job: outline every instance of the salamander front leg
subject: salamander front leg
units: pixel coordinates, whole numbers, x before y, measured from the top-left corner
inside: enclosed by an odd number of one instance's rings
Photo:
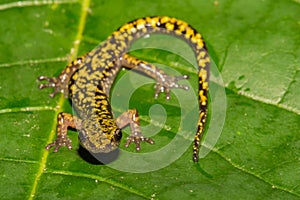
[[[184,85],[178,83],[178,81],[185,79],[188,79],[189,77],[188,75],[176,76],[171,76],[165,73],[165,72],[154,65],[150,63],[140,60],[128,54],[124,54],[121,60],[121,65],[127,68],[132,69],[136,71],[146,75],[156,80],[155,90],[155,94],[154,97],[157,98],[161,92],[166,94],[166,100],[170,99],[170,93],[171,89],[181,89],[188,90],[189,88],[188,86]]]
[[[54,147],[54,150],[52,151],[56,152],[58,151],[60,147],[65,146],[69,149],[71,150],[72,148],[72,141],[68,138],[67,133],[68,127],[74,128],[76,129],[80,129],[80,123],[81,121],[76,117],[70,114],[66,113],[59,113],[57,117],[57,137],[55,141],[47,145],[45,148],[48,150],[52,147]]]
[[[137,110],[133,109],[132,110],[128,110],[128,111],[120,115],[116,120],[116,122],[119,128],[121,129],[128,125],[130,125],[131,130],[131,134],[128,138],[127,136],[127,141],[125,145],[125,147],[128,147],[131,143],[135,143],[136,147],[136,150],[140,151],[140,143],[142,142],[146,142],[152,144],[154,144],[154,141],[150,138],[145,137],[141,134],[140,125],[138,114]]]
[[[60,74],[58,77],[52,77],[42,76],[38,77],[38,81],[47,81],[47,83],[43,83],[39,85],[39,89],[50,88],[54,88],[54,90],[50,95],[51,98],[53,98],[56,94],[61,93],[63,93],[65,97],[68,97],[68,92],[69,94],[68,84],[70,79],[73,74],[81,65],[83,61],[84,57],[79,57],[81,58],[78,58],[67,66]]]

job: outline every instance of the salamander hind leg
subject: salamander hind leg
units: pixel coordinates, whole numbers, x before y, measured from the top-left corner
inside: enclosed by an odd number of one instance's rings
[[[70,114],[66,113],[59,113],[57,117],[57,137],[55,141],[47,145],[45,148],[48,150],[53,147],[54,147],[54,150],[52,151],[56,152],[58,151],[60,147],[65,146],[69,149],[72,149],[72,141],[68,138],[67,133],[68,127],[74,128],[76,129],[80,129],[80,119]]]
[[[140,151],[140,143],[142,142],[146,142],[152,144],[154,144],[154,141],[150,138],[145,137],[141,134],[140,125],[138,114],[137,110],[133,109],[132,110],[128,110],[128,111],[120,115],[116,120],[117,126],[121,129],[126,126],[129,125],[130,125],[131,130],[131,134],[128,138],[127,136],[127,141],[125,145],[125,147],[128,147],[131,143],[135,143],[136,147],[136,150]]]
[[[68,97],[68,87],[69,81],[71,77],[78,68],[80,67],[83,60],[83,57],[81,57],[71,63],[62,71],[58,77],[52,77],[42,76],[38,77],[38,80],[41,81],[46,81],[49,83],[43,83],[39,85],[39,89],[50,88],[54,88],[54,90],[50,95],[52,98],[57,94],[61,92],[62,93],[66,96],[64,97]]]
[[[188,86],[184,85],[178,83],[178,81],[185,79],[188,79],[189,77],[188,75],[176,76],[171,76],[165,73],[165,72],[154,65],[145,61],[143,61],[132,56],[128,54],[124,54],[122,58],[121,63],[123,67],[129,68],[146,75],[155,80],[156,80],[154,97],[157,98],[161,92],[166,94],[166,99],[170,99],[170,93],[171,89],[181,89],[188,90],[189,88]]]

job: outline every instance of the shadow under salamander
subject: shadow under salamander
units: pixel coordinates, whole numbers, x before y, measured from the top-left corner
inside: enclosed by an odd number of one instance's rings
[[[81,157],[87,162],[91,164],[98,165],[103,165],[108,164],[114,161],[118,158],[119,154],[119,148],[111,152],[107,153],[92,153],[88,151],[80,145],[78,151],[79,156]]]

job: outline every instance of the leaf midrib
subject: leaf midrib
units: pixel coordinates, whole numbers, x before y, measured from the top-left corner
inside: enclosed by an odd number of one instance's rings
[[[82,0],[81,5],[80,18],[78,26],[77,34],[73,44],[74,44],[73,48],[70,49],[71,53],[70,52],[70,57],[72,60],[76,58],[78,52],[79,46],[81,42],[84,29],[88,12],[90,5],[90,0]],[[32,189],[30,193],[30,195],[28,199],[31,200],[33,199],[36,193],[39,182],[42,175],[43,174],[46,167],[47,159],[48,159],[49,151],[43,151],[43,153],[41,159],[39,168],[37,174],[33,183]],[[58,103],[58,108],[55,113],[54,116],[55,117],[53,121],[54,122],[51,129],[51,133],[50,133],[48,138],[47,143],[51,143],[53,140],[55,136],[56,125],[55,120],[56,122],[56,116],[61,112],[60,108],[61,109],[65,100],[64,99],[63,95],[60,95],[60,97]]]

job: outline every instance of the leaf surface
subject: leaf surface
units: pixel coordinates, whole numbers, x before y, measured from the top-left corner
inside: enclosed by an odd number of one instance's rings
[[[0,7],[1,40],[0,45],[0,136],[0,187],[1,199],[172,199],[299,199],[300,195],[300,72],[300,39],[299,28],[300,10],[299,1],[282,0],[276,1],[267,0],[237,1],[224,0],[216,1],[189,0],[185,1],[123,1],[61,0],[21,1],[1,0]],[[50,90],[38,90],[37,77],[41,75],[57,76],[71,60],[93,49],[121,25],[136,18],[157,15],[168,15],[184,20],[197,29],[204,37],[212,57],[221,72],[226,88],[227,108],[225,125],[216,146],[203,145],[211,152],[200,160],[200,167],[196,167],[191,160],[191,145],[179,159],[167,166],[155,171],[144,173],[131,173],[117,170],[105,165],[95,164],[80,154],[76,131],[69,131],[74,147],[72,151],[63,148],[57,153],[47,152],[43,147],[55,138],[57,114],[62,111],[73,113],[68,100],[59,95],[52,99],[48,95]],[[158,100],[153,99],[153,83],[142,87],[133,94],[129,106],[139,110],[143,126],[153,123],[148,115],[152,105],[161,103],[165,108],[168,117],[165,123],[158,123],[153,127],[160,128],[159,134],[153,136],[156,142],[154,146],[143,144],[142,151],[149,152],[159,149],[170,142],[176,135],[179,125],[180,106],[173,93],[170,101],[166,101],[162,95]],[[132,52],[136,57],[155,63],[160,63],[171,67],[184,74],[191,74],[190,84],[196,86],[196,70],[183,60],[163,51],[149,49]],[[119,114],[123,111],[121,107],[114,107],[114,112]],[[121,80],[124,71],[116,80]],[[130,147],[128,151],[134,152],[134,148]],[[173,152],[164,152],[171,156]]]

